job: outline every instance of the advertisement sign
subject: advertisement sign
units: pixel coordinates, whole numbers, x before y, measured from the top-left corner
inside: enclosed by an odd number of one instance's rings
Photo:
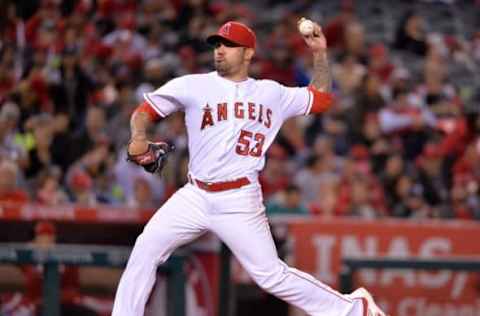
[[[311,219],[291,222],[289,226],[293,247],[294,266],[312,274],[320,280],[338,289],[342,257],[388,256],[398,258],[418,257],[430,259],[440,257],[451,259],[455,256],[478,256],[480,252],[480,224],[473,222],[427,221],[422,222],[392,220],[372,221],[357,219]],[[393,316],[475,316],[480,315],[480,272],[454,271],[445,270],[433,271],[406,269],[384,269],[378,270],[362,269],[355,274],[354,287],[365,286],[370,290],[387,313]]]

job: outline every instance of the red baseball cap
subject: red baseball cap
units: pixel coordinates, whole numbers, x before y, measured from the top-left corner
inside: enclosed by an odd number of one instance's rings
[[[35,234],[38,235],[55,235],[56,233],[56,229],[54,225],[50,222],[46,221],[40,221],[42,222],[38,222],[35,226]]]
[[[207,43],[211,45],[215,45],[220,39],[225,39],[231,42],[239,45],[245,47],[251,48],[255,48],[256,44],[256,36],[254,32],[250,28],[244,24],[239,22],[229,21],[222,25],[219,29],[216,34],[211,35],[206,39]]]

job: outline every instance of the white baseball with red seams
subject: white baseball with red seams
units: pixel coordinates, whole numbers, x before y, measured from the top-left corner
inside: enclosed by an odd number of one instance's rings
[[[308,36],[312,34],[314,30],[314,24],[311,20],[305,19],[300,23],[298,27],[301,34],[305,36]]]
[[[289,88],[270,80],[256,80],[251,78],[238,82],[232,81],[221,76],[216,72],[188,75],[171,80],[155,91],[145,94],[145,100],[160,116],[164,117],[176,111],[185,111],[185,122],[188,136],[189,162],[189,182],[175,193],[154,215],[138,238],[118,287],[112,316],[143,316],[144,308],[155,280],[155,272],[158,265],[166,261],[174,250],[209,231],[217,235],[230,249],[255,282],[265,290],[314,316],[360,316],[363,312],[361,302],[339,293],[308,274],[287,266],[278,257],[265,212],[258,174],[265,164],[265,154],[285,120],[292,117],[321,111],[319,105],[322,94],[309,88]],[[223,36],[237,27],[235,23],[227,24],[218,32]],[[246,32],[231,38],[244,42]]]

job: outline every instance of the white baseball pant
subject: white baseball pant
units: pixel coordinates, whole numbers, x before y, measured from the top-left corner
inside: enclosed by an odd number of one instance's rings
[[[143,232],[137,239],[126,268],[121,278],[116,294],[112,316],[143,316],[146,303],[154,283],[157,266],[165,262],[176,248],[193,240],[208,230],[216,234],[229,248],[257,284],[266,291],[314,316],[345,316],[354,311],[354,301],[315,279],[310,275],[288,266],[279,259],[269,227],[263,202],[260,185],[256,182],[240,188],[218,192],[207,192],[191,184],[187,184],[176,192],[155,214],[146,225]]]

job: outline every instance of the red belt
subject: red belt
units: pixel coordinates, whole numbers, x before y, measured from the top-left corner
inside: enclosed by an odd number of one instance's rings
[[[222,182],[204,182],[197,179],[192,179],[189,175],[189,181],[191,184],[195,184],[200,188],[206,191],[211,192],[218,192],[232,189],[236,189],[249,184],[251,183],[249,179],[246,177],[239,178],[235,180]],[[195,183],[192,182],[194,181]]]

